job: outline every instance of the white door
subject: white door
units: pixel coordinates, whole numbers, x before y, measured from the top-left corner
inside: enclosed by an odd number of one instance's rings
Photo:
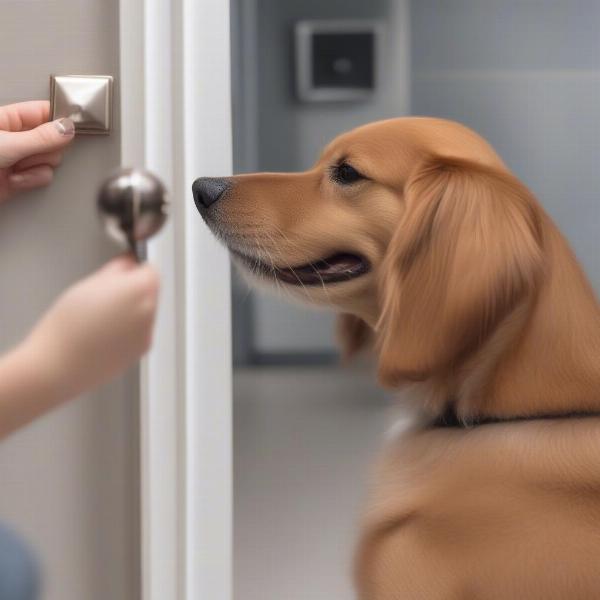
[[[170,226],[149,246],[149,257],[161,270],[163,289],[154,349],[145,363],[119,380],[59,410],[0,444],[0,519],[9,522],[32,543],[44,567],[44,598],[49,600],[114,599],[230,599],[231,486],[229,272],[227,257],[205,230],[191,202],[190,185],[196,175],[226,174],[230,168],[229,18],[227,1],[213,0],[2,0],[0,27],[0,104],[48,97],[49,74],[108,74],[116,77],[115,128],[109,137],[78,137],[50,187],[0,207],[0,316],[0,349],[5,350],[21,338],[60,291],[116,253],[101,231],[95,212],[95,190],[104,177],[118,165],[146,167],[158,174],[172,191]]]

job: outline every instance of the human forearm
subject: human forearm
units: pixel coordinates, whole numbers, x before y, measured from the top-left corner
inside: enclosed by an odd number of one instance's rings
[[[0,439],[45,413],[66,400],[66,390],[60,385],[51,362],[38,355],[33,345],[26,341],[0,358]]]
[[[130,255],[117,258],[64,292],[37,324],[24,342],[14,350],[0,357],[0,439],[6,435],[60,404],[104,383],[123,372],[146,352],[150,345],[159,285],[157,273],[149,264],[139,265]]]

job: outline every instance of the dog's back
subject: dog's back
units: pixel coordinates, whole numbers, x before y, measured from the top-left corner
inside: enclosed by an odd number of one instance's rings
[[[516,423],[480,425],[471,429],[437,427],[407,432],[389,444],[380,465],[358,555],[357,576],[360,597],[372,600],[432,600],[467,599],[588,600],[600,596],[600,449],[599,444],[600,418],[588,417],[555,420],[545,419]]]

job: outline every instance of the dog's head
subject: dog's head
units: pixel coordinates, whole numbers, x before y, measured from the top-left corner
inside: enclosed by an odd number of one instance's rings
[[[301,173],[262,173],[222,178],[200,178],[193,185],[195,203],[207,224],[227,245],[238,265],[258,280],[285,288],[301,300],[332,306],[342,313],[342,337],[348,350],[353,352],[374,336],[380,357],[380,375],[383,382],[393,386],[407,380],[422,380],[455,366],[489,336],[499,322],[534,292],[542,264],[542,214],[533,196],[507,169],[486,141],[458,123],[426,118],[404,118],[370,124],[347,133],[330,142],[312,169]]]

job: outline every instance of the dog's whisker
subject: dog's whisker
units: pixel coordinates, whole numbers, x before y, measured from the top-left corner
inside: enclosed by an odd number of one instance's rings
[[[324,281],[321,275],[316,267],[313,263],[309,263],[309,265],[317,275],[321,282],[321,286],[327,298],[327,304],[333,306],[333,302],[332,302],[327,289]],[[285,233],[281,229],[274,225],[274,227],[277,233],[292,247],[300,248],[298,244],[294,244]],[[310,299],[311,297],[303,283],[298,276],[292,267],[288,263],[287,266],[297,279],[307,295]]]
[[[321,286],[327,298],[328,303],[333,306],[333,304],[330,299],[329,294],[322,276],[321,275],[319,271],[313,263],[310,263],[310,266],[317,275],[319,278],[321,282]]]
[[[304,284],[302,280],[298,275],[292,266],[286,261],[284,261],[284,262],[286,266],[294,276],[303,290],[303,291],[309,300],[311,300],[311,295]]]

